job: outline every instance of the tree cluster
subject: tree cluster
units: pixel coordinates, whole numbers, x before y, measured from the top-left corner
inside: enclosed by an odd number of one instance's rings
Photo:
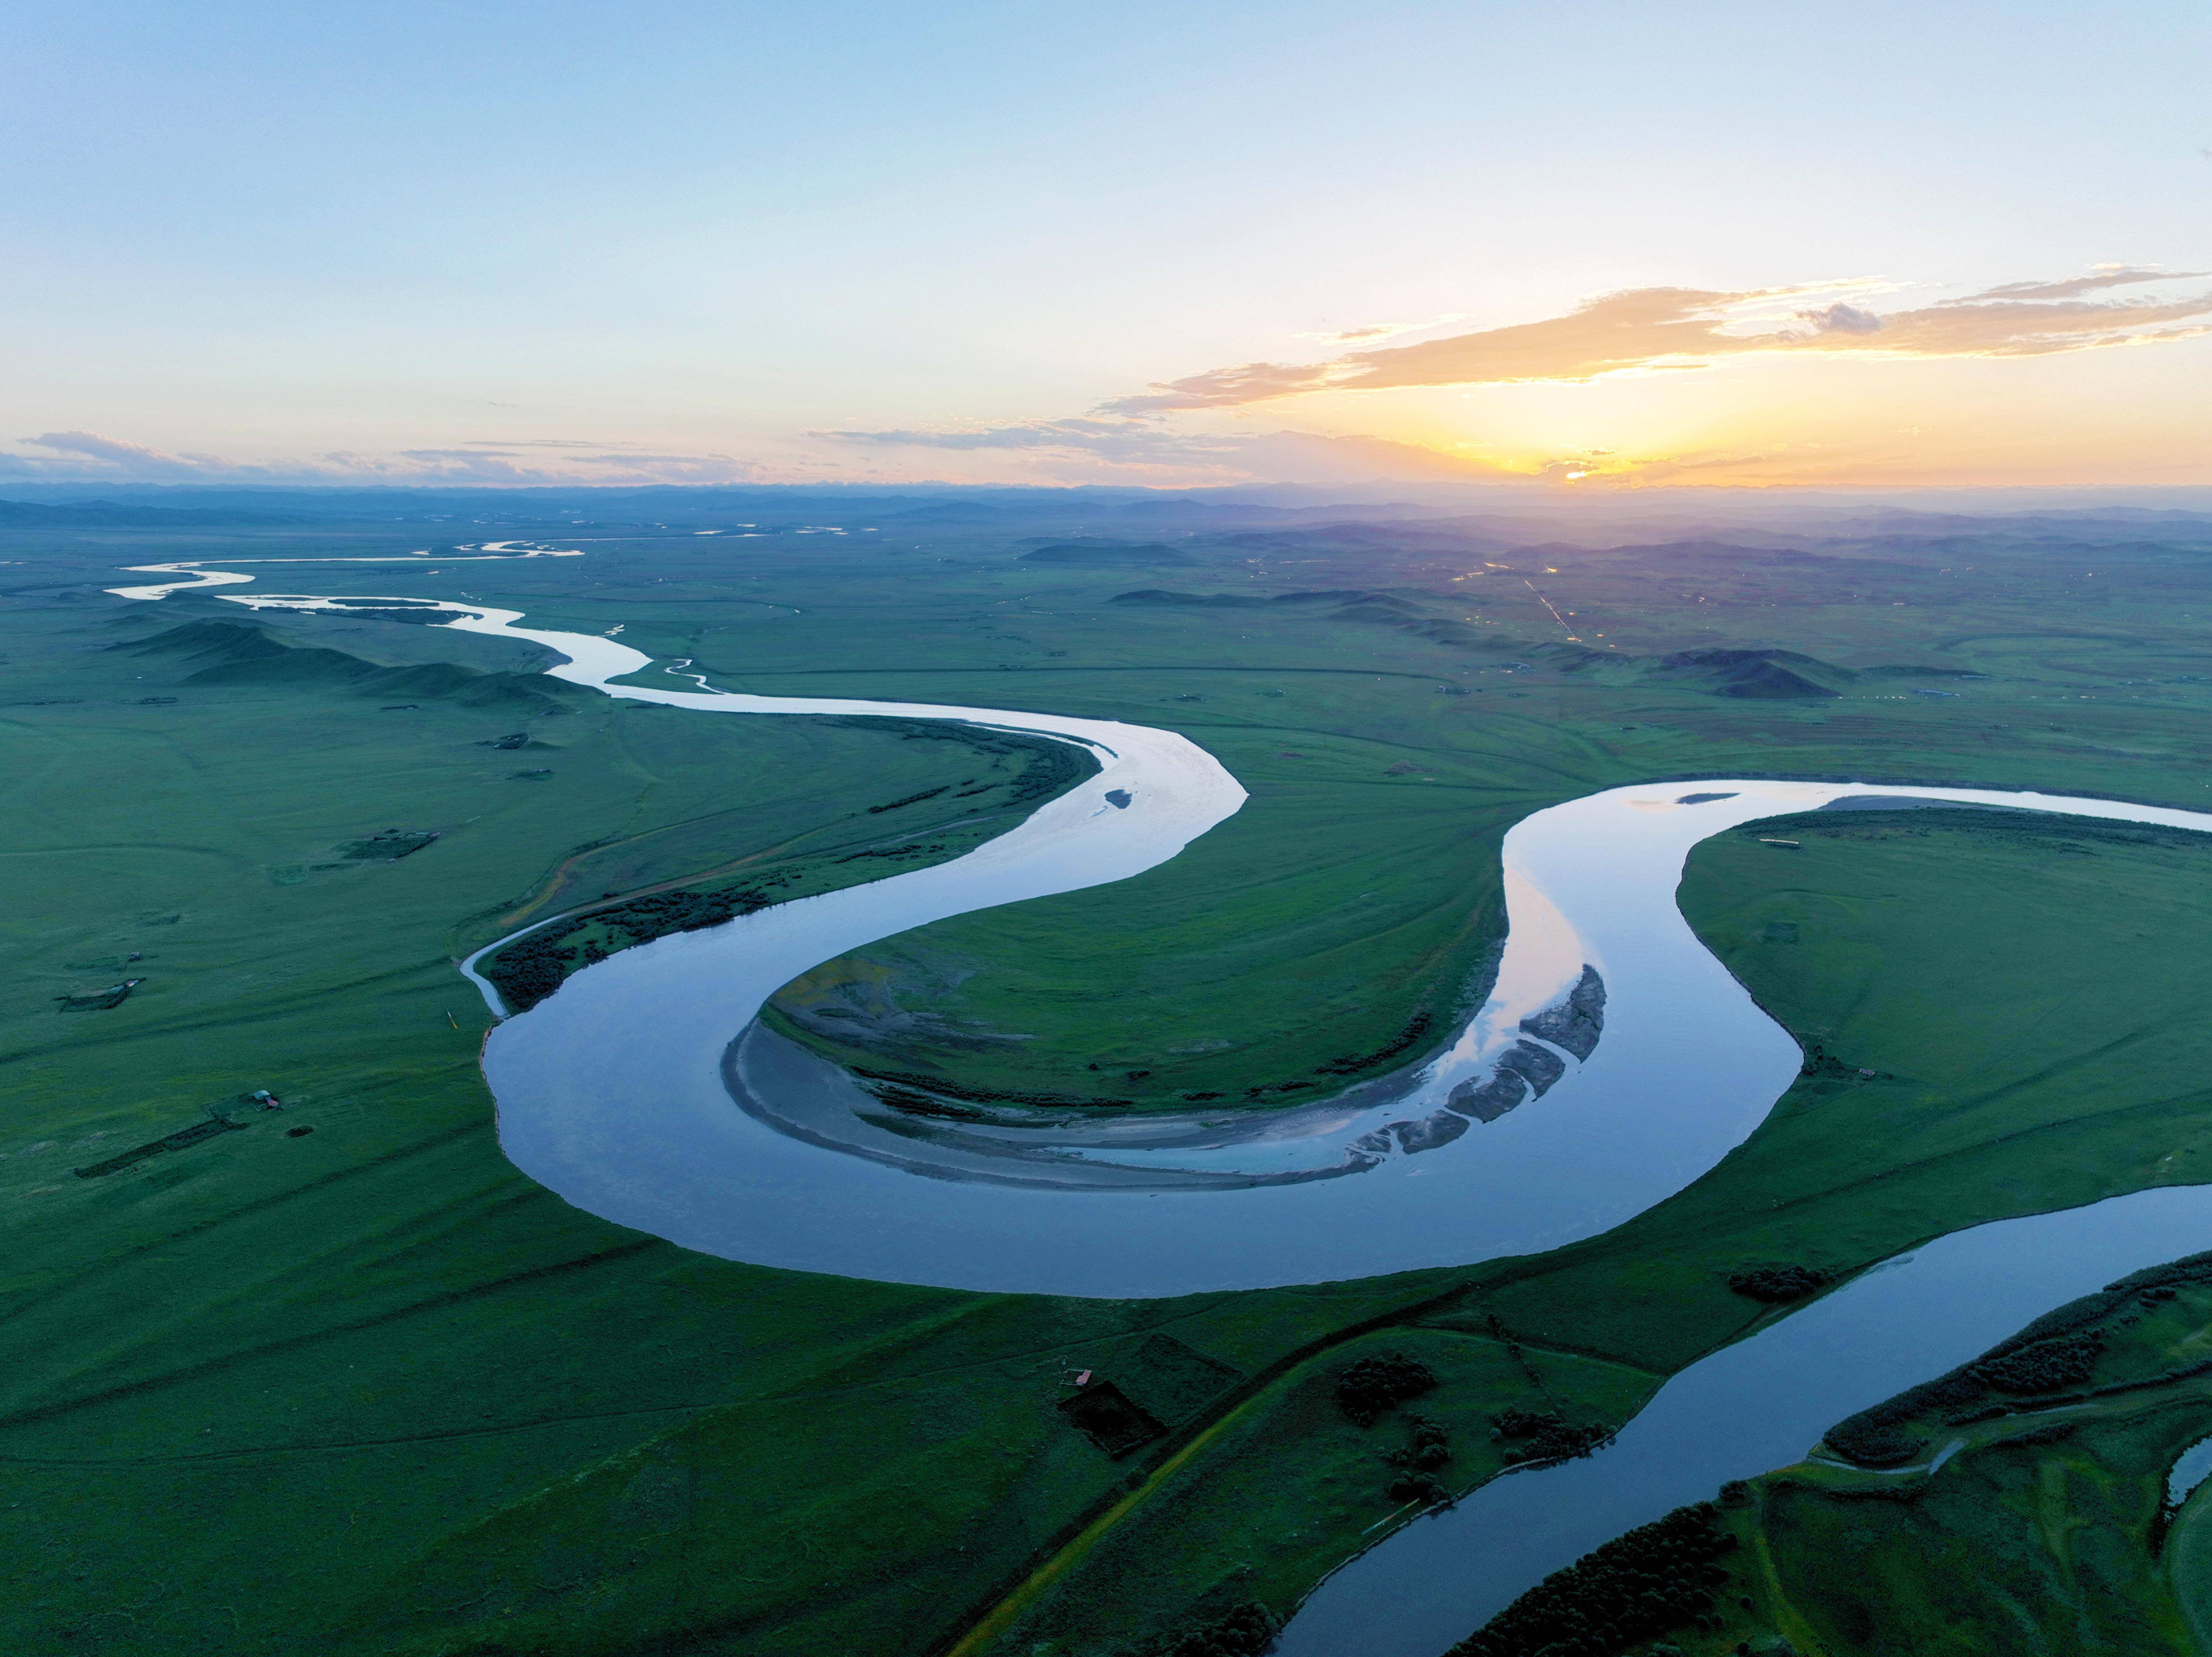
[[[2096,1360],[2103,1350],[2104,1339],[2100,1332],[2087,1332],[2039,1343],[2009,1354],[1977,1363],[1969,1372],[1974,1379],[2001,1391],[2033,1393],[2052,1392],[2087,1382],[2094,1374]]]
[[[1614,1430],[1604,1425],[1568,1423],[1558,1411],[1533,1411],[1509,1409],[1493,1417],[1492,1438],[1502,1442],[1518,1439],[1524,1442],[1506,1446],[1501,1458],[1510,1465],[1530,1461],[1558,1460],[1587,1455],[1612,1437]]]
[[[350,861],[396,861],[417,852],[441,837],[436,831],[400,829],[396,828],[382,830],[362,840],[348,842],[343,849],[343,857]]]
[[[1836,1078],[1856,1077],[1858,1073],[1858,1067],[1849,1065],[1828,1053],[1821,1043],[1814,1041],[1807,1044],[1801,1074],[1806,1077]]]
[[[1390,1498],[1400,1502],[1419,1500],[1431,1503],[1448,1499],[1449,1492],[1431,1476],[1452,1459],[1449,1432],[1441,1423],[1419,1415],[1409,1417],[1410,1441],[1407,1448],[1391,1453],[1384,1459],[1400,1472],[1389,1488]]]
[[[1717,1561],[1736,1546],[1736,1539],[1720,1531],[1715,1506],[1703,1502],[1624,1534],[1548,1577],[1451,1650],[1449,1657],[1602,1657],[1690,1623],[1711,1631],[1722,1624],[1715,1611],[1715,1593],[1728,1580]]]
[[[865,808],[869,814],[879,814],[933,798],[946,792],[952,786],[948,784],[915,792],[890,802]]]
[[[1023,772],[1009,785],[1008,804],[1019,805],[1057,793],[1094,774],[1100,767],[1091,750],[1069,743],[1039,737],[1020,738],[1007,737],[1005,750],[1018,754],[1024,762]]]
[[[2029,1393],[2051,1392],[2089,1381],[2105,1340],[2100,1332],[2081,1328],[2052,1336],[2039,1330],[2070,1310],[2063,1307],[1971,1363],[1859,1412],[1827,1431],[1826,1442],[1849,1460],[1868,1466],[1895,1466],[1913,1460],[1925,1446],[1903,1429],[1906,1423],[1933,1410],[1958,1411],[1980,1402],[1991,1390]],[[2109,1296],[2084,1297],[2090,1302],[2106,1298]]]
[[[767,906],[770,898],[762,890],[714,891],[682,889],[653,894],[538,929],[513,942],[486,960],[481,970],[512,1010],[524,1011],[555,992],[578,961],[589,966],[613,952],[591,939],[578,946],[568,942],[577,933],[596,926],[611,933],[617,949],[678,932],[707,928]]]
[[[1017,806],[1054,794],[1096,773],[1099,768],[1096,755],[1088,746],[1046,736],[995,731],[953,720],[922,720],[878,716],[852,716],[842,722],[860,727],[897,732],[905,741],[940,741],[955,743],[994,757],[994,770],[1006,759],[1017,762],[1018,773],[1008,785],[1007,804]],[[1000,785],[986,781],[979,786],[965,786],[954,798],[969,798]],[[902,805],[928,794],[891,804]],[[893,809],[890,804],[872,810]]]
[[[483,975],[495,986],[507,1005],[514,1011],[526,1011],[558,989],[579,951],[565,941],[588,923],[577,918],[536,930],[509,944],[482,962]]]
[[[1407,1355],[1394,1352],[1373,1355],[1356,1360],[1339,1375],[1336,1385],[1337,1399],[1346,1415],[1362,1427],[1371,1424],[1380,1415],[1395,1405],[1434,1389],[1438,1381],[1425,1364]]]
[[[1147,1657],[1257,1657],[1269,1648],[1282,1624],[1264,1605],[1249,1600],[1232,1607],[1218,1618],[1152,1644],[1147,1649]]]
[[[1727,1280],[1732,1292],[1769,1303],[1785,1303],[1805,1298],[1826,1286],[1834,1275],[1827,1271],[1799,1265],[1778,1265],[1753,1267],[1733,1273]]]

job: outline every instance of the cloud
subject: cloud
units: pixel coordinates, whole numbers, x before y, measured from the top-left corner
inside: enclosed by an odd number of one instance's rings
[[[1884,325],[1884,320],[1879,314],[1838,301],[1823,308],[1796,313],[1798,319],[1810,325],[1815,332],[1839,332],[1864,336],[1879,332]]]
[[[2193,337],[2211,331],[2212,292],[2166,299],[2090,297],[2112,288],[2195,278],[2205,274],[2105,265],[2081,278],[2011,283],[1913,309],[1878,313],[1844,300],[1771,319],[1776,303],[1844,288],[1865,291],[1882,284],[1831,282],[1751,291],[1649,287],[1601,295],[1560,317],[1446,337],[1407,346],[1356,352],[1316,364],[1245,363],[1189,376],[1106,404],[1101,412],[1124,416],[1235,406],[1316,391],[1589,380],[1603,375],[1656,368],[1705,366],[1725,357],[1751,354],[1839,350],[1901,356],[2031,356]]]
[[[1283,431],[1218,434],[1181,432],[1147,419],[1123,417],[1035,421],[976,428],[813,432],[809,435],[826,440],[878,447],[912,447],[963,452],[1012,451],[1045,463],[1075,463],[1076,470],[1094,473],[1102,465],[1122,474],[1183,483],[1292,480],[1318,483],[1376,480],[1462,480],[1506,476],[1492,462],[1376,437]]]
[[[459,446],[464,449],[509,450],[518,448],[585,449],[613,450],[633,446],[622,440],[572,440],[545,438],[501,440],[467,440]]]
[[[321,456],[322,463],[342,472],[373,474],[382,482],[534,485],[565,483],[733,483],[790,481],[787,474],[779,469],[722,454],[662,454],[635,452],[577,452],[580,448],[601,446],[556,440],[523,440],[509,445],[473,440],[455,447],[409,449],[388,458],[341,452]],[[556,450],[552,455],[517,452],[532,448]]]
[[[1297,337],[1316,340],[1328,343],[1344,345],[1359,343],[1426,330],[1463,320],[1465,313],[1451,313],[1419,322],[1385,322],[1368,325],[1344,331],[1302,333]]]
[[[210,465],[226,464],[219,457],[173,455],[141,444],[89,431],[74,430],[48,433],[21,440],[24,444],[117,468],[135,476],[191,474]]]
[[[980,428],[819,430],[807,435],[835,442],[890,447],[921,447],[961,452],[995,450],[1080,452],[1112,459],[1149,462],[1201,457],[1219,452],[1223,440],[1171,431],[1152,421],[1134,418],[1077,418],[1015,422]]]
[[[2045,300],[2065,299],[2112,287],[2176,280],[2201,278],[2211,273],[2198,271],[2169,271],[2155,268],[2106,264],[2093,267],[2090,275],[2050,282],[2027,282],[2003,285],[1952,303],[1970,303],[1994,299]]]
[[[618,442],[603,444],[577,440],[466,440],[453,447],[410,449],[383,455],[338,450],[305,458],[246,463],[218,455],[171,452],[93,431],[50,432],[20,442],[47,454],[0,454],[0,477],[76,481],[242,483],[269,484],[343,483],[539,485],[572,483],[762,483],[794,481],[793,473],[723,454],[657,454],[623,450]]]

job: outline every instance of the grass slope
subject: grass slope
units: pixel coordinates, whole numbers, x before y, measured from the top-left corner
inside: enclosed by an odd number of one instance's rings
[[[1897,1424],[1923,1447],[1907,1465],[1881,1473],[1855,1468],[1831,1454],[1750,1482],[1747,1502],[1725,1521],[1742,1537],[1751,1608],[1731,1605],[1729,1627],[1687,1648],[1723,1653],[1739,1638],[1783,1634],[1807,1657],[1897,1648],[1947,1657],[2085,1657],[2093,1653],[2189,1654],[2197,1651],[2208,1587],[2205,1536],[2212,1501],[2201,1488],[2176,1512],[2166,1506],[2166,1474],[2182,1452],[2212,1432],[2212,1387],[2197,1370],[2212,1355],[2212,1292],[2202,1258],[2193,1266],[2137,1274],[2150,1292],[2100,1296],[2066,1309],[2071,1344],[2094,1345],[2094,1357],[2062,1385],[2015,1390],[1974,1410],[1923,1405]]]
[[[1729,1277],[1755,1266],[1803,1263],[1844,1276],[1933,1236],[1990,1218],[2072,1205],[2129,1189],[2212,1179],[2212,1039],[2192,1011],[2212,989],[2212,968],[2189,941],[2212,916],[2212,838],[2086,822],[1940,810],[1893,814],[1820,813],[1748,826],[1692,852],[1680,898],[1692,925],[1787,1028],[1840,1057],[1849,1077],[1803,1077],[1745,1144],[1688,1190],[1613,1232],[1553,1253],[1419,1278],[1456,1284],[1387,1338],[1405,1346],[1412,1330],[1468,1344],[1452,1369],[1467,1388],[1413,1406],[1460,1424],[1448,1484],[1470,1486],[1495,1465],[1466,1456],[1467,1424],[1529,1403],[1531,1376],[1497,1360],[1500,1335],[1514,1339],[1568,1418],[1621,1420],[1668,1374],[1784,1311],[1729,1290]],[[1334,1351],[1285,1385],[1252,1432],[1180,1468],[1152,1511],[1123,1520],[1129,1546],[1097,1549],[992,1650],[1018,1653],[1046,1638],[1060,1654],[1129,1650],[1139,1608],[1188,1605],[1195,1613],[1324,1569],[1359,1546],[1372,1516],[1345,1496],[1378,1478],[1402,1427],[1358,1432],[1321,1406]],[[1804,848],[1790,853],[1759,843],[1778,831]]]

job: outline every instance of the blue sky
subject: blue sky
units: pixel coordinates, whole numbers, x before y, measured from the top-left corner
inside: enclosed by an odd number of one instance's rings
[[[1211,6],[18,5],[0,78],[9,148],[1,476],[922,478],[1194,483],[1253,476],[1534,476],[1644,482],[2212,483],[2212,340],[2191,332],[2209,280],[2136,281],[2067,298],[2024,346],[1991,312],[1972,338],[1921,347],[1960,299],[2116,265],[2156,272],[2212,269],[2212,12],[2154,2],[2130,6]],[[1152,386],[1568,320],[1595,296],[1685,290],[1725,334],[1796,335],[1832,313],[1897,321],[1797,349],[1634,361],[1590,377],[1540,361],[1510,378],[1345,388],[1336,370],[1257,402],[1137,409]]]

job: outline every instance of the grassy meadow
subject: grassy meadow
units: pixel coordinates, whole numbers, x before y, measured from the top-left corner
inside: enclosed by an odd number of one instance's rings
[[[2086,1356],[2065,1382],[1972,1411],[1929,1406],[1908,1415],[1899,1428],[1925,1447],[1907,1466],[1879,1472],[1854,1466],[1832,1453],[1749,1482],[1746,1500],[1724,1519],[1741,1539],[1745,1605],[1729,1604],[1729,1627],[1686,1644],[1692,1652],[1725,1652],[1747,1636],[1759,1645],[1779,1634],[1808,1657],[1890,1648],[1967,1657],[1992,1654],[2192,1653],[2202,1649],[2208,1608],[2207,1518],[2212,1502],[2200,1485],[2176,1508],[2166,1502],[2168,1472],[2184,1451],[2212,1434],[2212,1389],[2198,1373],[2212,1353],[2212,1296],[2203,1257],[2178,1269],[2153,1270],[2127,1280],[2151,1291],[2100,1295],[2066,1309],[2072,1325],[2060,1338]]]
[[[1373,1343],[1409,1349],[1418,1330],[1439,1375],[1466,1375],[1467,1396],[1425,1398],[1409,1408],[1454,1422],[1454,1484],[1470,1486],[1496,1466],[1483,1429],[1489,1415],[1540,1399],[1570,1419],[1622,1421],[1672,1372],[1786,1312],[1729,1291],[1729,1276],[1756,1266],[1805,1265],[1843,1277],[1934,1236],[1993,1218],[2074,1205],[2144,1186],[2212,1180],[2212,1036],[2191,1011],[2212,989],[2212,969],[2190,940],[2212,913],[2212,837],[1970,811],[1929,810],[1779,818],[1706,841],[1691,855],[1682,907],[1705,938],[1787,1029],[1842,1059],[1850,1077],[1803,1077],[1745,1144],[1686,1191],[1612,1232],[1559,1251],[1417,1278],[1456,1285]],[[1110,1652],[1115,1619],[1221,1587],[1237,1562],[1257,1597],[1278,1605],[1358,1546],[1370,1512],[1344,1512],[1341,1498],[1405,1432],[1401,1421],[1355,1430],[1326,1400],[1344,1353],[1330,1351],[1247,1414],[1253,1433],[1181,1468],[1149,1508],[1121,1520],[1125,1545],[1099,1555],[1100,1575],[1073,1573],[1029,1624],[1069,1652]],[[1759,843],[1777,829],[1803,844],[1795,854]],[[1538,1375],[1499,1357],[1509,1339]],[[1237,1457],[1265,1466],[1264,1496]]]
[[[1248,1599],[1280,1611],[1401,1510],[1384,1456],[1408,1442],[1406,1410],[1359,1428],[1334,1405],[1334,1377],[1363,1352],[1417,1353],[1442,1384],[1410,1408],[1449,1432],[1453,1489],[1496,1470],[1488,1418],[1508,1408],[1617,1423],[1672,1371],[1775,1314],[1724,1286],[1744,1264],[1803,1263],[1845,1272],[1959,1225],[2206,1175],[2212,1152],[2199,951],[2212,849],[2190,838],[1947,812],[1807,820],[1793,855],[1730,835],[1692,857],[1682,901],[1698,930],[1784,1025],[1878,1078],[1804,1077],[1746,1145],[1691,1189],[1613,1233],[1552,1255],[1358,1283],[1142,1303],[955,1294],[770,1271],[699,1257],[573,1211],[504,1162],[475,1054],[489,1017],[452,962],[520,924],[651,891],[814,869],[892,838],[871,807],[969,777],[967,750],[830,719],[711,719],[489,683],[535,665],[498,642],[390,622],[270,618],[275,657],[142,647],[176,626],[247,618],[207,597],[137,606],[95,596],[118,564],[198,556],[407,551],[421,527],[18,537],[0,583],[0,855],[11,872],[1,1017],[0,1546],[21,1564],[0,1618],[9,1650],[231,1654],[994,1653],[1121,1657]],[[2185,567],[2143,555],[2056,636],[2033,630],[2072,575],[2033,549],[1996,548],[1979,585],[1892,547],[1769,565],[1739,554],[1509,555],[1482,536],[1213,549],[1199,568],[1130,573],[1025,564],[1013,529],[715,539],[595,530],[586,559],[271,570],[272,591],[471,595],[695,665],[729,689],[1028,707],[1172,726],[1223,757],[1252,801],[1179,859],[1119,886],[963,918],[863,952],[916,1005],[1029,1036],[1014,1055],[902,1054],[986,1088],[1103,1086],[1150,1105],[1307,1082],[1449,1014],[1495,936],[1497,838],[1528,810],[1616,782],[1736,772],[2019,784],[2195,804],[2212,770]],[[1660,652],[1729,646],[1812,654],[1834,696],[1729,695],[1729,665],[1656,665]],[[1082,1369],[1111,1378],[1166,1431],[1117,1460],[1056,1408]],[[1198,610],[1113,600],[1166,581],[1196,592],[1387,592],[1401,598]],[[247,1125],[94,1179],[71,1170],[204,1121],[212,1105]],[[957,848],[943,795],[901,810],[900,841]],[[386,671],[446,666],[408,694],[300,653],[325,651]],[[1534,582],[1589,636],[1573,652],[1538,628]],[[439,836],[396,861],[347,853],[392,828]],[[131,976],[143,980],[108,1011],[59,1010]],[[1891,679],[1865,671],[1899,663],[1984,677]],[[281,1114],[237,1106],[256,1087],[283,1096]]]

